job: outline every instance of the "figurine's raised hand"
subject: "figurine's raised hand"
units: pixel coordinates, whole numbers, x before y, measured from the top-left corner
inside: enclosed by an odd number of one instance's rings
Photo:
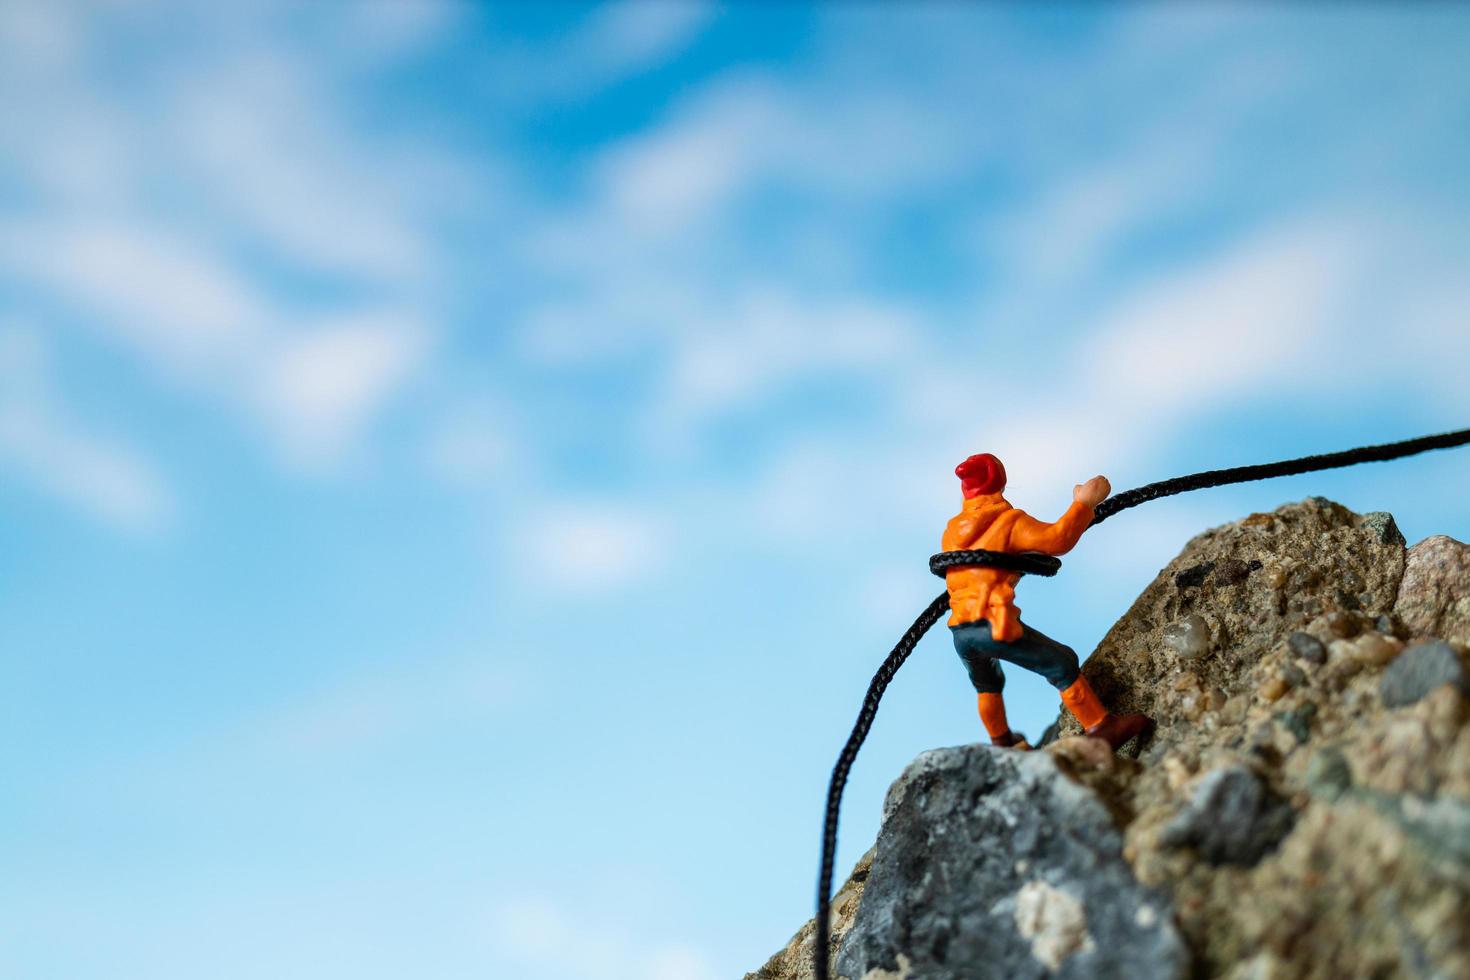
[[[1111,491],[1111,486],[1109,482],[1104,476],[1098,475],[1087,481],[1074,487],[1074,501],[1095,509],[1100,503],[1108,497]]]

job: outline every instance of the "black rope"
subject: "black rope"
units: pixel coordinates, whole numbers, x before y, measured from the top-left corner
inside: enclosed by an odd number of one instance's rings
[[[919,640],[945,613],[949,606],[947,590],[936,597],[907,630],[882,664],[870,683],[856,722],[834,766],[827,797],[818,888],[814,954],[818,980],[828,980],[828,946],[830,942],[830,898],[834,867],[839,813],[842,794],[856,756],[872,725],[883,693],[897,671],[908,658]]]
[[[1392,460],[1433,450],[1470,445],[1470,428],[1441,434],[1282,461],[1207,471],[1153,483],[1115,495],[1102,502],[1095,511],[1093,526],[1122,511],[1156,499],[1201,489],[1344,467],[1363,463]]]
[[[1053,556],[1037,553],[1012,554],[978,549],[946,552],[933,555],[929,560],[930,573],[944,578],[948,571],[968,567],[992,567],[1024,574],[1032,574],[1048,577],[1056,575],[1061,566],[1060,560]]]
[[[854,761],[871,728],[884,691],[925,633],[944,615],[949,599],[947,590],[935,598],[909,628],[873,676],[855,724],[835,764],[827,793],[818,888],[813,955],[816,980],[829,980],[830,905],[841,798]],[[1118,513],[1151,500],[1202,489],[1400,458],[1428,451],[1470,445],[1470,428],[1447,433],[1276,462],[1207,471],[1160,481],[1114,495],[1097,506],[1091,527]],[[981,566],[1046,576],[1055,575],[1061,564],[1055,557],[1032,554],[1011,555],[985,550],[943,552],[930,557],[930,570],[939,576],[954,568]]]

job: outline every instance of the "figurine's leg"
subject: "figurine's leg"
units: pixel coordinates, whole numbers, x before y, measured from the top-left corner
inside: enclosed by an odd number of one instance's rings
[[[1024,738],[1011,731],[1007,720],[1003,698],[1004,676],[994,657],[985,651],[996,643],[990,637],[990,624],[982,620],[975,623],[961,625],[953,628],[956,649],[959,654],[976,691],[979,715],[993,745],[1007,747],[1029,748]]]
[[[1022,636],[1015,642],[1003,645],[1007,649],[992,654],[1040,674],[1060,692],[1061,700],[1089,736],[1104,738],[1115,750],[1151,727],[1153,722],[1144,715],[1114,715],[1107,711],[1081,673],[1078,657],[1071,648],[1022,623]]]

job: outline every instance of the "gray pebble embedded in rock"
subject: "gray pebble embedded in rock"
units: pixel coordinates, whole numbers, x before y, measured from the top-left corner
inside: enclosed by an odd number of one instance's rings
[[[1310,791],[1329,800],[1335,800],[1352,787],[1353,783],[1351,768],[1345,755],[1340,749],[1334,746],[1321,750],[1309,761],[1305,777]]]
[[[1298,659],[1313,665],[1320,665],[1326,662],[1327,652],[1323,642],[1308,633],[1299,631],[1293,633],[1288,637],[1287,642],[1292,654]]]
[[[877,969],[898,972],[900,954],[907,964],[907,977],[941,980],[993,976],[1016,980],[1095,977],[1172,978],[1184,976],[1187,961],[1167,895],[1137,883],[1122,855],[1121,833],[1096,793],[1064,776],[1051,755],[1041,752],[1022,753],[971,745],[925,752],[914,761],[890,790],[872,867],[856,918],[837,959],[838,974],[858,979]]]
[[[1392,513],[1380,511],[1366,513],[1361,516],[1361,526],[1374,531],[1383,543],[1388,544],[1406,545],[1406,540],[1397,525]]]
[[[1250,768],[1237,764],[1214,770],[1202,778],[1182,810],[1164,829],[1160,839],[1165,846],[1195,848],[1202,858],[1214,865],[1252,866],[1275,847],[1291,828],[1295,816],[1289,805],[1270,791]]]
[[[1397,657],[1384,673],[1380,683],[1380,697],[1387,707],[1400,707],[1418,702],[1431,691],[1444,684],[1452,684],[1464,695],[1470,698],[1470,679],[1454,648],[1442,641],[1430,641],[1413,645]]]
[[[1162,637],[1164,644],[1174,651],[1181,660],[1190,661],[1200,659],[1210,650],[1211,636],[1209,625],[1199,614],[1192,614],[1171,624],[1164,629]]]

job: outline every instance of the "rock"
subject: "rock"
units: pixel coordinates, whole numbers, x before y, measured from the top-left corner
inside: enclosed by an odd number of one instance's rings
[[[1364,513],[1361,518],[1361,525],[1375,533],[1381,542],[1402,547],[1406,546],[1406,541],[1391,513],[1383,511]]]
[[[1345,610],[1344,597],[1371,617],[1393,610],[1404,568],[1404,548],[1384,542],[1351,511],[1327,501],[1307,501],[1201,533],[1169,563],[1084,661],[1082,672],[1104,703],[1115,712],[1141,712],[1156,719],[1155,740],[1192,737],[1197,721],[1159,681],[1180,665],[1178,655],[1166,640],[1165,633],[1175,623],[1197,614],[1210,625],[1212,654],[1188,662],[1206,688],[1218,687],[1230,695],[1253,689],[1270,671],[1254,669],[1284,645],[1287,637],[1324,615]],[[1273,588],[1262,575],[1253,574],[1234,587],[1214,589],[1202,587],[1212,572],[1230,559],[1288,569],[1284,588]],[[1062,735],[1081,734],[1074,720],[1065,715],[1058,717]]]
[[[1165,895],[1137,883],[1123,858],[1121,833],[1107,807],[1093,792],[1068,778],[1046,752],[1021,753],[976,745],[925,752],[910,765],[888,793],[882,830],[857,918],[836,961],[840,975],[860,979],[875,970],[899,971],[899,955],[907,957],[907,976],[939,979],[990,976],[1013,978],[1128,976],[1183,977],[1188,962]]]
[[[1289,685],[1286,679],[1279,674],[1272,674],[1258,687],[1258,695],[1267,702],[1274,702],[1280,699],[1289,689]]]
[[[1403,625],[1399,620],[1397,616],[1391,613],[1384,613],[1375,618],[1374,629],[1378,632],[1400,640],[1405,639],[1407,634]]]
[[[1358,618],[1351,612],[1338,609],[1323,616],[1321,622],[1326,631],[1336,638],[1349,639],[1358,636],[1361,631],[1362,625]]]
[[[1470,545],[1441,534],[1426,538],[1409,550],[1394,612],[1412,635],[1431,636],[1462,643],[1470,643]]]
[[[1470,696],[1470,680],[1457,652],[1449,644],[1442,641],[1432,641],[1417,644],[1404,651],[1384,673],[1379,687],[1381,700],[1387,707],[1400,707],[1418,702],[1434,689],[1445,684],[1450,684],[1466,696]]]
[[[1276,720],[1294,736],[1298,744],[1304,744],[1310,739],[1312,723],[1318,712],[1317,704],[1310,702],[1306,702],[1291,710],[1283,712],[1276,716]]]
[[[1320,751],[1311,759],[1306,774],[1306,781],[1309,791],[1331,800],[1336,800],[1353,785],[1351,768],[1346,757],[1338,747],[1330,747]]]
[[[1163,642],[1178,655],[1181,660],[1190,661],[1200,659],[1210,650],[1211,639],[1209,626],[1201,616],[1193,614],[1174,623],[1163,631]]]
[[[1116,765],[1116,757],[1107,742],[1100,738],[1084,736],[1070,736],[1055,741],[1046,746],[1044,750],[1061,760],[1075,771],[1084,770],[1111,771]]]
[[[847,882],[833,913],[837,931],[871,914],[861,945],[854,930],[843,943],[844,963],[852,980],[969,976],[1132,975],[1138,969],[1101,966],[1125,920],[1123,960],[1141,955],[1148,977],[1177,963],[1190,977],[1470,977],[1470,696],[1466,687],[1470,548],[1447,538],[1431,538],[1407,552],[1383,523],[1317,498],[1206,531],[1190,541],[1126,611],[1083,663],[1083,673],[1110,710],[1151,714],[1158,727],[1141,745],[1109,757],[1062,711],[1044,752],[1015,753],[978,746],[945,751],[904,776],[895,788],[868,880]],[[810,922],[759,980],[810,979]],[[1207,656],[1182,657],[1176,646],[1192,616],[1208,626]],[[959,955],[992,956],[969,974],[947,972]],[[961,691],[951,709],[970,719],[973,701]],[[1171,942],[1151,931],[1163,927],[1185,950],[1176,960]]]
[[[1323,642],[1305,631],[1295,631],[1290,634],[1287,639],[1288,646],[1296,658],[1310,664],[1320,665],[1326,662],[1326,649]]]
[[[815,939],[815,918],[801,927],[785,947],[774,955],[758,970],[745,974],[744,980],[814,980],[813,946]],[[829,961],[833,958],[854,920],[871,867],[874,852],[871,848],[859,861],[850,876],[838,889],[831,902],[831,928],[829,948]]]
[[[1194,565],[1179,572],[1174,577],[1176,586],[1181,589],[1196,588],[1203,584],[1211,571],[1215,568],[1215,562],[1205,562],[1200,564]]]
[[[1201,779],[1187,804],[1165,829],[1160,839],[1166,847],[1192,846],[1209,864],[1226,864],[1250,867],[1274,848],[1290,829],[1293,817],[1291,807],[1265,787],[1257,775],[1246,766],[1234,765],[1209,772]]]
[[[1403,648],[1403,644],[1395,638],[1375,632],[1367,632],[1353,640],[1353,655],[1362,662],[1368,665],[1380,667],[1392,661]]]

